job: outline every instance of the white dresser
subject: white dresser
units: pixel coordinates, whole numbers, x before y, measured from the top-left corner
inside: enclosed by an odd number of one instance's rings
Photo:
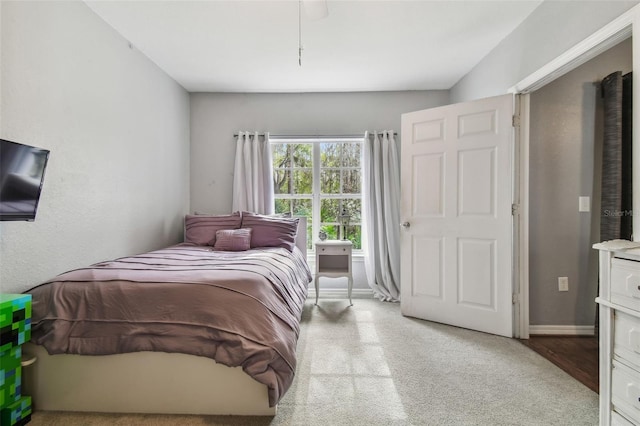
[[[597,301],[599,305],[600,381],[600,425],[640,425],[640,243],[620,240],[615,240],[594,245],[594,249],[599,249],[600,287]]]

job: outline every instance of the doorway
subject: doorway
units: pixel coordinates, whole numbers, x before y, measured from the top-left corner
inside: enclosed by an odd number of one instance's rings
[[[599,82],[612,72],[620,71],[624,74],[632,71],[632,42],[628,38],[557,79],[530,93],[529,98],[529,312],[529,346],[586,384],[597,382],[598,368],[597,319],[597,305],[594,300],[598,290],[598,254],[591,246],[600,241],[600,212],[603,117]]]
[[[632,68],[631,39],[627,39],[558,79],[530,94],[529,192],[529,278],[530,334],[561,334],[588,335],[594,332],[598,278],[598,256],[592,245],[600,241],[600,195],[602,136],[602,109],[598,82],[614,71],[630,72]],[[563,281],[568,284],[563,289]]]

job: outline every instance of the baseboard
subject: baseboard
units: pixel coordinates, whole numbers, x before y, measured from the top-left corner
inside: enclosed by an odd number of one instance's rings
[[[346,288],[325,288],[327,289],[320,288],[319,299],[337,299],[348,298],[348,292]],[[370,289],[352,289],[352,299],[373,298],[373,291]],[[309,287],[308,298],[312,298],[315,299],[315,288]]]
[[[529,325],[529,335],[546,335],[591,336],[595,334],[595,326],[573,325]]]

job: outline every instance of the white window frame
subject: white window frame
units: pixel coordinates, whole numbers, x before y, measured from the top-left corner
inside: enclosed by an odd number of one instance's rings
[[[320,181],[320,173],[321,169],[320,158],[320,144],[325,143],[361,143],[364,148],[364,136],[343,136],[337,137],[333,136],[293,137],[270,136],[270,144],[312,144],[312,194],[283,194],[274,194],[274,199],[312,199],[312,242],[317,239],[321,224],[321,200],[326,199],[360,199],[362,208],[360,213],[361,221],[351,223],[351,225],[357,225],[361,227],[361,235],[365,234],[364,233],[362,217],[364,213],[363,198],[362,193],[358,194],[321,194]],[[360,167],[361,177],[364,170],[363,161],[363,155],[364,149],[361,149]],[[353,250],[354,254],[364,254],[364,243],[362,248]],[[340,169],[342,178],[342,171],[357,168],[341,166]],[[312,254],[315,250],[315,244],[312,244],[310,251]]]

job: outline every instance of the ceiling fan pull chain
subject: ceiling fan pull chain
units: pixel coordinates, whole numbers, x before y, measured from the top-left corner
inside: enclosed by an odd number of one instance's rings
[[[299,44],[298,48],[299,58],[299,65],[301,68],[302,62],[301,60],[302,56],[302,50],[303,50],[301,38],[301,18],[302,0],[299,0],[298,5],[298,30]]]

